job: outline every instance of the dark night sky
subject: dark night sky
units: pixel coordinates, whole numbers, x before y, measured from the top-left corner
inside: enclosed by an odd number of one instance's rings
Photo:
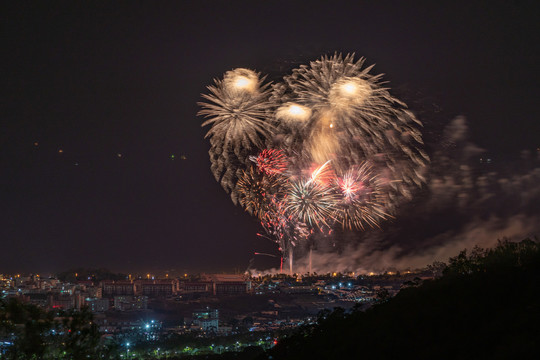
[[[116,270],[131,271],[163,269],[214,270],[245,269],[254,251],[277,252],[273,245],[256,238],[257,223],[233,204],[211,175],[208,156],[209,145],[196,114],[200,95],[214,78],[235,67],[248,67],[269,73],[276,80],[282,70],[336,51],[367,57],[367,64],[377,63],[373,73],[384,73],[396,95],[403,97],[426,125],[426,143],[437,143],[443,124],[458,115],[466,116],[475,144],[490,151],[494,159],[517,156],[522,149],[535,150],[540,144],[538,55],[540,27],[535,2],[459,2],[371,1],[329,2],[319,7],[312,2],[242,1],[100,2],[13,2],[4,2],[0,10],[2,47],[2,87],[0,145],[0,272],[23,271],[59,271],[75,266],[104,266]]]

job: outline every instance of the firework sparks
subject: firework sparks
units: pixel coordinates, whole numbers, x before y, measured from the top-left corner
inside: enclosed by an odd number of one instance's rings
[[[377,227],[380,220],[390,217],[385,211],[385,200],[381,193],[381,188],[380,183],[377,177],[371,175],[370,168],[366,163],[360,167],[351,169],[341,177],[336,178],[336,185],[340,192],[341,198],[337,206],[334,216],[337,222],[341,224],[343,228],[352,229],[364,229],[366,225],[373,227]]]
[[[215,80],[215,86],[208,86],[210,93],[202,96],[209,101],[198,103],[203,108],[198,113],[208,119],[201,126],[212,125],[205,136],[210,138],[211,148],[209,152],[212,164],[211,169],[217,181],[231,194],[233,201],[237,201],[236,185],[242,169],[237,168],[239,164],[247,164],[249,155],[252,151],[264,148],[266,140],[273,135],[273,127],[268,120],[268,112],[273,106],[268,100],[270,94],[269,85],[262,85],[263,80],[254,71],[243,69],[237,69],[226,74],[224,80]]]
[[[240,205],[251,214],[260,218],[266,213],[275,193],[279,192],[283,185],[282,177],[267,176],[252,166],[248,171],[243,172],[243,174],[240,178],[237,185],[237,189]]]
[[[288,166],[288,162],[286,157],[283,151],[274,149],[265,149],[256,157],[255,161],[260,171],[268,175],[272,175],[281,174],[286,170]]]
[[[391,96],[387,89],[380,86],[381,75],[370,75],[373,66],[364,67],[364,59],[354,61],[354,54],[343,56],[336,54],[323,57],[295,70],[280,83],[270,86],[259,73],[246,69],[237,69],[227,72],[222,80],[215,80],[215,85],[207,87],[211,93],[203,95],[207,102],[200,103],[202,109],[198,114],[206,117],[203,126],[209,126],[211,169],[216,179],[246,211],[260,218],[262,225],[269,237],[279,244],[280,251],[288,257],[292,273],[293,249],[300,244],[312,243],[314,231],[323,236],[329,236],[337,225],[350,230],[363,230],[366,226],[373,227],[389,217],[400,203],[412,197],[414,189],[425,182],[423,174],[429,158],[422,149],[421,124],[403,103]]]
[[[260,85],[259,78],[259,74],[251,70],[242,68],[236,69],[225,73],[223,82],[224,86],[228,91],[239,94],[246,93],[250,93],[252,94],[258,91]]]
[[[287,201],[286,210],[301,222],[308,224],[313,227],[315,226],[319,228],[323,225],[330,226],[332,218],[336,205],[336,197],[331,188],[317,181],[310,179],[306,181],[304,180],[293,182],[290,186],[287,192]]]
[[[358,77],[344,77],[333,84],[329,91],[329,102],[333,109],[347,113],[348,109],[363,105],[369,99],[372,94],[372,89],[369,81]]]
[[[312,182],[313,181],[318,182],[324,185],[327,185],[335,176],[334,172],[330,165],[330,160],[324,163],[324,164],[317,168],[312,172],[311,177],[308,181],[308,182]]]
[[[420,123],[404,104],[390,95],[387,89],[380,86],[381,75],[370,75],[372,66],[364,68],[364,58],[354,62],[354,55],[341,56],[337,55],[325,57],[294,70],[292,74],[284,77],[284,86],[274,88],[274,93],[279,92],[289,102],[293,99],[296,104],[310,108],[313,114],[310,123],[299,132],[298,126],[293,123],[287,123],[288,127],[280,131],[285,135],[284,144],[295,144],[314,161],[321,164],[330,159],[336,160],[334,166],[342,170],[365,161],[369,161],[391,171],[391,180],[400,180],[400,184],[394,187],[396,192],[404,193],[424,182],[422,172],[429,158],[421,148],[422,140],[418,127]],[[380,154],[386,154],[383,160]]]

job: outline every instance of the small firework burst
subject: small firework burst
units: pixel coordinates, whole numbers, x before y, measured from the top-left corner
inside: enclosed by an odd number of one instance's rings
[[[372,87],[369,81],[360,77],[343,77],[332,85],[329,91],[329,95],[328,97],[331,107],[339,111],[346,111],[350,108],[361,106],[369,99],[372,94]]]
[[[330,226],[335,210],[337,198],[334,193],[331,187],[325,185],[317,181],[310,179],[292,182],[289,186],[286,197],[286,210],[296,219],[313,227],[321,228],[323,225]]]
[[[225,73],[223,83],[225,88],[232,93],[240,94],[245,93],[256,93],[260,86],[259,74],[251,70],[242,68],[238,68],[236,69]]]
[[[359,199],[369,192],[368,188],[370,183],[373,179],[371,174],[369,165],[363,164],[360,168],[356,169],[355,168],[351,169],[344,174],[341,178],[336,178],[337,184],[345,201],[351,201]]]
[[[252,166],[248,171],[244,171],[238,182],[237,187],[240,205],[248,212],[260,218],[262,218],[267,211],[270,204],[275,194],[284,186],[282,178],[270,176],[267,176]]]
[[[304,223],[295,218],[288,212],[286,203],[274,196],[266,210],[261,218],[261,223],[267,234],[273,238],[275,242],[279,244],[280,251],[287,252],[290,248],[295,246],[310,235],[309,227]]]
[[[366,163],[360,167],[351,169],[341,177],[336,178],[336,184],[340,194],[340,201],[338,202],[334,216],[337,222],[341,224],[343,228],[354,229],[364,229],[366,225],[373,227],[377,227],[380,220],[390,217],[385,211],[385,202],[381,192],[381,187],[377,177],[371,175],[370,168]]]
[[[256,161],[257,165],[260,171],[268,175],[272,175],[281,174],[287,169],[288,165],[288,161],[285,155],[282,150],[274,149],[265,149],[257,156]]]

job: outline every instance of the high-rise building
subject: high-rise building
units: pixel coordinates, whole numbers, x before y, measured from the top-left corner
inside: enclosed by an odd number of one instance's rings
[[[219,325],[219,313],[217,309],[206,308],[206,309],[193,312],[193,323],[201,328],[205,332],[210,332],[217,333]]]
[[[226,295],[232,295],[245,294],[251,290],[251,281],[243,275],[231,274],[210,274],[202,276],[204,279],[212,283],[212,293],[217,296]]]
[[[106,281],[102,283],[102,293],[104,297],[109,297],[117,295],[135,295],[135,287],[133,282],[127,281]]]
[[[119,311],[142,310],[146,310],[147,308],[148,300],[148,296],[114,296],[114,308]]]
[[[103,312],[107,311],[109,308],[109,299],[103,298],[86,298],[86,303],[90,310],[90,311],[94,313]]]
[[[150,297],[164,297],[171,296],[178,291],[178,281],[173,279],[163,279],[159,280],[135,280],[135,291],[137,295],[144,295]]]

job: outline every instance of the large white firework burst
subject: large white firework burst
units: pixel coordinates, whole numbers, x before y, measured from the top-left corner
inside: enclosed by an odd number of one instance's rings
[[[233,201],[237,202],[236,183],[249,160],[249,155],[265,147],[266,142],[272,136],[274,128],[267,116],[274,105],[269,101],[270,91],[269,84],[263,84],[264,79],[256,72],[246,69],[236,69],[226,73],[223,80],[215,80],[215,85],[208,87],[210,94],[201,95],[209,102],[200,102],[201,109],[198,114],[208,118],[201,126],[212,125],[205,136],[210,138],[211,148],[209,152],[211,160],[211,169],[216,179],[232,197]]]
[[[385,168],[386,182],[393,192],[387,195],[393,204],[400,196],[411,197],[411,187],[419,186],[424,182],[423,173],[428,157],[422,149],[422,138],[418,127],[422,125],[407,108],[405,104],[391,96],[387,89],[380,85],[381,75],[373,75],[369,73],[373,66],[364,67],[364,58],[355,62],[353,54],[343,56],[336,54],[332,56],[325,56],[318,60],[294,70],[292,74],[284,77],[284,83],[274,86],[273,101],[284,101],[284,106],[294,102],[296,109],[309,109],[309,112],[296,110],[299,115],[309,114],[309,120],[295,121],[278,121],[277,125],[287,149],[303,154],[302,160],[320,164],[332,159],[335,168],[343,170],[370,160],[375,168]]]

